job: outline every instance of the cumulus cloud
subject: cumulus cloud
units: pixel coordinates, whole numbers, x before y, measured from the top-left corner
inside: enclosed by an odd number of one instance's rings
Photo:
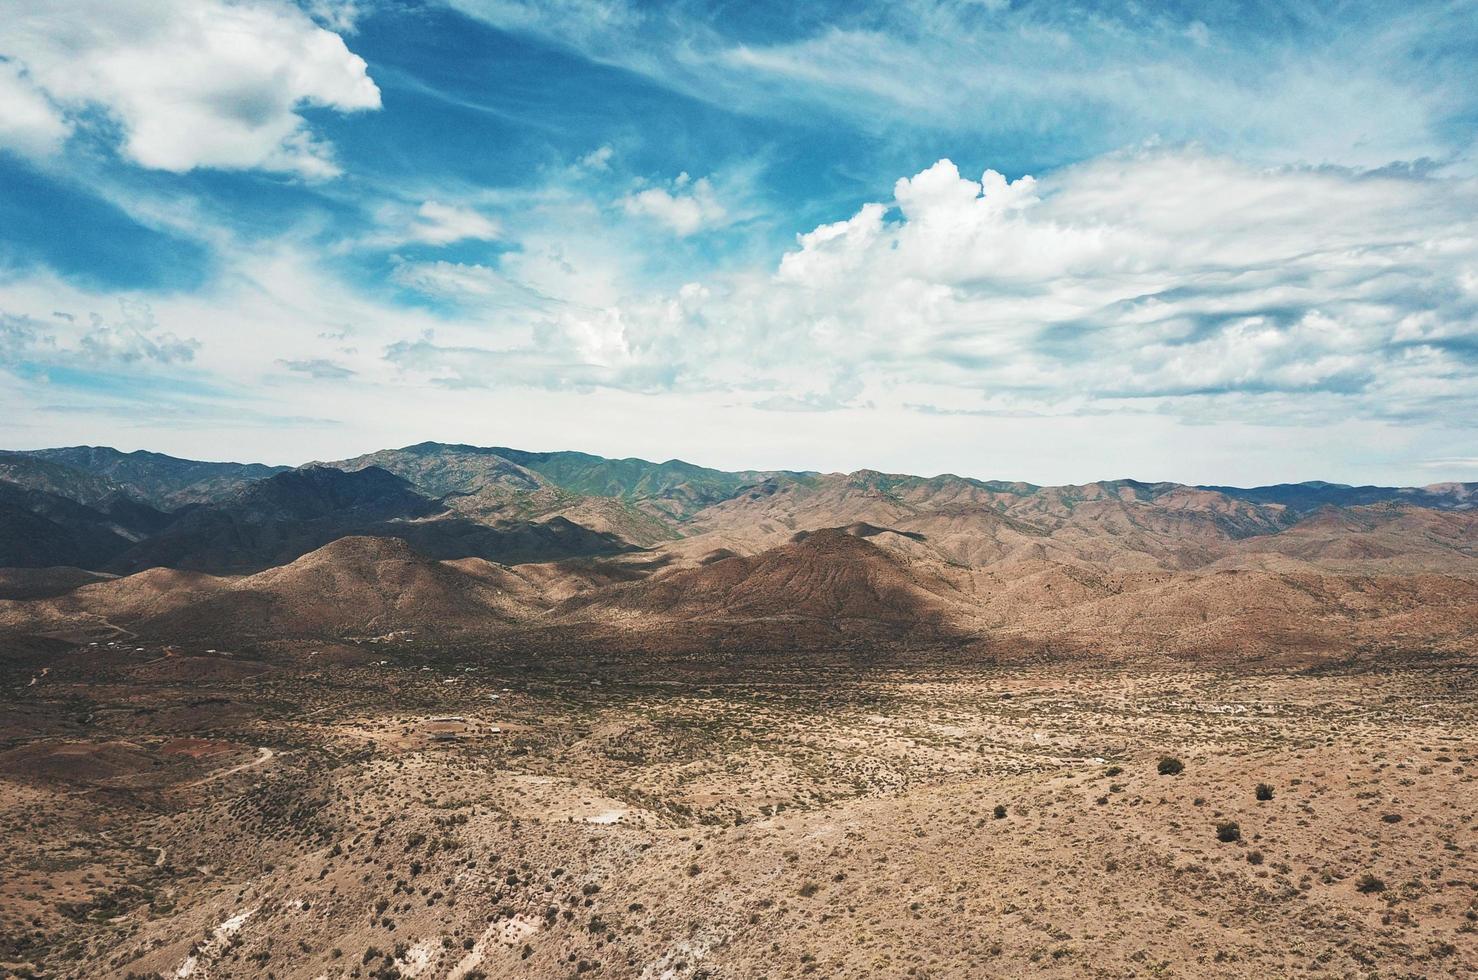
[[[81,323],[76,317],[62,313],[53,313],[50,324],[25,314],[0,313],[0,360],[11,365],[86,367],[141,364],[176,365],[192,361],[202,345],[195,338],[184,338],[156,324],[151,308],[141,303],[123,302],[119,316],[109,319],[93,312]]]
[[[547,348],[602,367],[599,384],[752,391],[766,407],[830,408],[886,399],[945,412],[1049,414],[1095,411],[1159,411],[1189,419],[1227,417],[1269,421],[1356,416],[1400,421],[1478,407],[1470,381],[1478,364],[1478,296],[1471,287],[1478,264],[1478,186],[1468,180],[1323,168],[1260,169],[1194,150],[1158,150],[1112,155],[1043,177],[963,176],[948,159],[896,183],[892,200],[864,204],[852,217],[804,232],[771,273],[729,275],[671,296],[637,296],[594,310],[574,308],[552,312],[538,337]],[[853,380],[824,395],[813,390],[817,373]]]
[[[620,203],[627,214],[647,217],[656,221],[681,238],[722,223],[729,213],[718,199],[711,181],[707,177],[694,180],[684,171],[667,187],[649,187],[622,198]]]
[[[307,252],[285,249],[238,257],[220,293],[159,298],[154,306],[100,319],[88,314],[100,301],[53,281],[5,283],[7,306],[22,316],[0,320],[0,356],[7,364],[116,365],[127,375],[190,361],[193,373],[250,387],[285,371],[318,378],[353,376],[362,399],[409,407],[419,397],[394,389],[479,390],[491,399],[511,390],[660,392],[666,405],[725,404],[772,412],[808,412],[813,427],[858,410],[960,426],[974,420],[1161,418],[1163,423],[1410,426],[1414,432],[1478,415],[1478,182],[1426,172],[1257,167],[1193,149],[1158,149],[1112,155],[1036,177],[987,172],[975,179],[946,159],[902,179],[849,216],[804,230],[783,254],[667,291],[643,290],[626,274],[599,275],[605,252],[582,250],[575,238],[527,239],[492,264],[401,260],[391,273],[396,284],[446,302],[412,307],[386,305],[326,275]],[[359,354],[342,350],[348,324]],[[1437,452],[1471,454],[1465,444]]]
[[[311,17],[329,29],[338,33],[351,33],[355,31],[359,18],[365,13],[364,6],[359,0],[306,0],[303,5]]]
[[[89,326],[78,340],[78,349],[88,358],[95,361],[115,361],[125,363],[148,361],[166,365],[192,361],[201,345],[195,338],[183,338],[157,325],[152,310],[145,304],[124,302],[122,306],[122,315],[111,322],[95,313],[88,317]]]
[[[304,106],[354,111],[379,108],[381,96],[362,59],[349,51],[340,35],[315,23],[301,8],[284,0],[54,0],[44,4],[6,4],[0,23],[0,54],[24,70],[31,84],[75,119],[86,119],[90,110],[101,109],[120,128],[123,154],[143,167],[179,172],[197,168],[262,169],[323,178],[339,172],[329,146],[316,137],[300,111]],[[0,98],[0,117],[9,123],[23,111],[35,114],[34,98],[17,110]]]

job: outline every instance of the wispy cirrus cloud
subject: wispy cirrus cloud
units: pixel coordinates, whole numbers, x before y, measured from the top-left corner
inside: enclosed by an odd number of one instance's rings
[[[318,380],[343,380],[354,376],[356,372],[351,369],[326,358],[313,358],[309,359],[286,360],[279,359],[278,363],[289,371],[307,375]]]
[[[1463,56],[1446,43],[1471,17],[1459,4],[1344,4],[1336,16],[1315,6],[1271,2],[1228,6],[1115,3],[964,3],[953,0],[905,0],[800,8],[756,4],[726,16],[679,0],[652,5],[616,0],[570,0],[557,4],[517,0],[448,0],[453,7],[499,28],[530,35],[599,63],[619,66],[688,96],[750,113],[815,122],[841,117],[862,128],[894,134],[900,128],[992,136],[997,144],[1027,145],[1038,161],[1059,162],[1142,140],[1150,134],[1286,159],[1378,166],[1391,160],[1453,155],[1472,146],[1470,120],[1475,101],[1449,69]]]

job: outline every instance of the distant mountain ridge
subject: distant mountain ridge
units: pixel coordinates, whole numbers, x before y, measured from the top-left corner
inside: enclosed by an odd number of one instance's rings
[[[781,471],[721,471],[674,459],[659,463],[634,458],[612,459],[574,451],[532,452],[502,447],[486,447],[428,442],[393,450],[387,450],[326,464],[348,470],[376,464],[398,474],[433,494],[476,493],[495,486],[514,492],[554,491],[567,499],[575,497],[614,498],[648,505],[656,514],[681,519],[706,506],[728,498],[743,487],[773,476],[801,477],[811,475]]]
[[[63,466],[107,481],[114,487],[153,505],[167,509],[189,503],[207,501],[229,492],[244,483],[265,478],[291,468],[257,463],[214,462],[184,459],[142,450],[126,453],[109,447],[78,446],[20,452],[0,453],[0,462],[6,456],[25,456]]]
[[[1478,483],[1443,483],[1420,487],[1401,488],[1370,486],[1356,486],[1310,481],[1305,483],[1276,485],[1252,488],[1240,488],[1225,486],[1206,486],[1202,488],[1256,503],[1275,503],[1303,513],[1325,506],[1347,507],[1386,502],[1399,502],[1440,509],[1469,509],[1478,507]]]
[[[82,448],[0,456],[0,628],[26,634],[109,636],[120,630],[186,637],[345,637],[406,630],[558,650],[615,647],[660,651],[874,650],[927,644],[1052,655],[1065,651],[1157,651],[1177,656],[1325,658],[1384,649],[1424,656],[1474,649],[1478,635],[1478,483],[1414,488],[1355,487],[1317,482],[1254,488],[1210,487],[1121,479],[1058,487],[940,475],[716,470],[691,464],[422,442],[327,464],[285,468],[200,463],[154,454]]]
[[[442,463],[449,458],[481,458],[530,491],[543,483],[574,494],[639,500],[689,497],[707,503],[730,497],[742,489],[768,479],[809,480],[842,476],[889,493],[928,484],[962,483],[994,493],[1027,496],[1046,490],[1087,498],[1103,492],[1127,491],[1153,496],[1178,488],[1207,490],[1244,500],[1309,510],[1325,504],[1344,506],[1383,502],[1404,502],[1443,509],[1478,508],[1478,483],[1445,482],[1421,487],[1356,486],[1318,481],[1244,488],[1225,485],[1198,485],[1118,479],[1055,487],[1018,481],[985,480],[948,474],[928,477],[863,469],[846,474],[825,474],[815,471],[763,470],[725,471],[673,459],[658,463],[638,458],[613,459],[576,451],[538,452],[501,447],[426,442],[393,450],[383,450],[353,458],[303,466],[325,465],[348,470],[375,464],[409,480],[432,497],[469,489],[480,473],[449,474]],[[107,447],[82,446],[35,450],[0,450],[0,480],[30,483],[39,476],[17,480],[6,468],[34,461],[55,464],[50,478],[64,482],[69,471],[79,487],[89,483],[95,494],[107,489],[122,490],[146,501],[178,505],[218,498],[244,484],[294,468],[257,463],[211,462],[185,459],[142,450],[126,453]],[[412,459],[423,461],[425,479],[402,472]]]
[[[1420,513],[1478,514],[1478,484],[1452,483],[1413,488],[1354,486],[1317,482],[1244,488],[1119,479],[1060,487],[942,475],[926,477],[861,470],[846,474],[777,470],[724,471],[676,460],[611,459],[574,451],[545,452],[429,442],[294,469],[253,463],[214,463],[95,446],[0,453],[0,566],[66,566],[124,573],[157,566],[236,574],[273,568],[345,536],[396,537],[433,559],[481,558],[508,564],[610,556],[654,548],[680,564],[717,550],[749,555],[782,544],[797,532],[860,524],[898,532],[899,547],[923,548],[936,558],[969,566],[1028,558],[1129,568],[1197,568],[1217,562],[1260,560],[1365,562],[1405,560],[1429,567],[1470,560],[1467,532]]]

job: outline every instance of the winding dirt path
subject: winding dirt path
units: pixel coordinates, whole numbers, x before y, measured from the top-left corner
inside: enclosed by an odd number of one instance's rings
[[[277,753],[272,749],[262,746],[258,751],[258,755],[255,759],[228,769],[213,773],[199,780],[185,784],[185,788],[198,787],[243,771],[261,766],[275,757]]]

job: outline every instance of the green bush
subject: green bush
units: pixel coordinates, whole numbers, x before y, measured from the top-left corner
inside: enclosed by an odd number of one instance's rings
[[[1255,793],[1255,798],[1259,801],[1271,801],[1274,797],[1274,787],[1267,783],[1260,783],[1256,786]]]
[[[1229,843],[1241,840],[1241,831],[1238,823],[1234,821],[1224,821],[1216,824],[1216,835],[1218,840],[1224,843]]]
[[[1172,756],[1164,756],[1160,758],[1157,766],[1157,770],[1160,775],[1178,775],[1183,771],[1184,766],[1181,760]]]

